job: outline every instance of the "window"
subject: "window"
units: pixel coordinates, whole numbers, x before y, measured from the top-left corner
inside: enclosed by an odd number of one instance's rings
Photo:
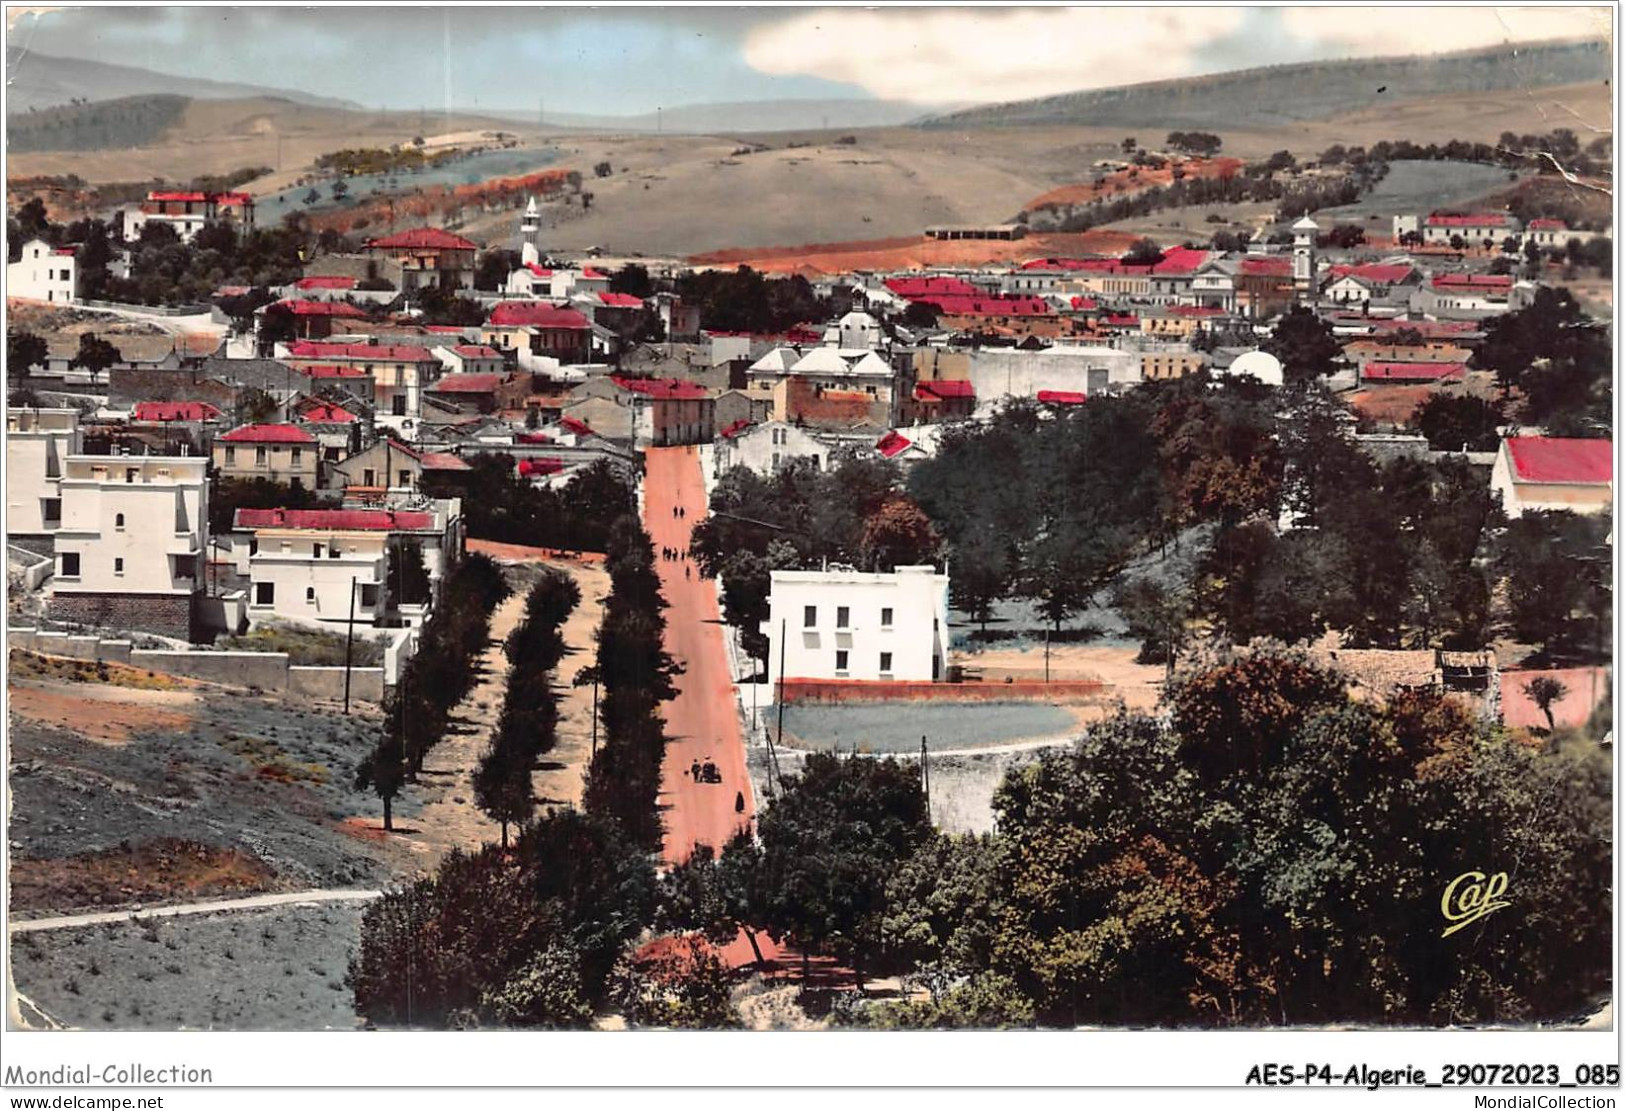
[[[303,486],[302,479],[297,476],[292,476],[290,479],[290,485],[293,490],[302,490]]]
[[[250,556],[257,554],[259,548],[257,537],[251,538],[250,537],[248,550]]]
[[[888,651],[879,653],[880,660],[879,669],[882,674],[890,674],[892,670],[893,653]]]
[[[275,591],[275,584],[271,582],[260,582],[255,584],[255,605],[274,605]]]
[[[339,544],[335,542],[331,544],[329,551],[329,559],[336,559],[340,558],[341,552],[341,548]]]
[[[808,605],[804,607],[804,628],[812,628],[816,626],[817,616],[817,606]]]
[[[892,607],[884,607],[881,609],[880,622],[881,626],[887,628],[892,627],[894,611]]]
[[[372,608],[377,606],[379,598],[379,588],[377,584],[362,584],[361,589],[360,605],[365,608]]]
[[[844,674],[848,671],[849,651],[840,649],[835,652],[836,660],[835,666],[837,674]]]
[[[296,447],[291,449],[291,465],[296,466],[302,466],[302,448]]]
[[[80,553],[74,552],[65,552],[60,554],[60,575],[66,577],[78,577],[80,573]]]
[[[412,485],[412,476],[409,470],[403,469],[398,472],[398,486],[405,487]]]
[[[312,546],[314,558],[321,558],[324,553],[324,545],[320,542],[315,542]]]
[[[406,405],[407,399],[405,395],[401,394],[396,394],[392,400],[392,414],[396,416],[402,416],[406,415],[407,409]]]
[[[228,466],[234,466],[236,462],[236,457],[235,448],[228,445],[225,450],[225,464]]]
[[[849,627],[850,623],[850,607],[846,606],[837,606],[836,624],[837,628],[845,629]]]
[[[125,471],[125,480],[126,484],[135,484],[139,476],[139,468],[129,467]]]
[[[363,481],[362,486],[371,487],[376,484],[376,474],[375,470],[368,468],[363,471]]]
[[[267,463],[267,449],[262,446],[255,448],[255,465],[258,467],[265,467]]]
[[[61,515],[61,498],[44,498],[42,502],[43,519],[48,524],[60,523]]]
[[[124,513],[117,513],[115,516],[114,526],[116,530],[124,530],[126,521]]]
[[[314,604],[316,600],[316,594],[314,586],[307,586],[305,596],[307,603]]]

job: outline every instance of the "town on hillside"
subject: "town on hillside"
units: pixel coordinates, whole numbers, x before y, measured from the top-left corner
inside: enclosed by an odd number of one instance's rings
[[[7,210],[6,452],[11,1024],[21,1029],[919,1029],[1579,1026],[1610,1021],[1614,495],[1611,206],[1573,200],[1612,165],[1611,133],[1483,136],[1230,157],[1217,127],[1116,139],[1094,173],[989,224],[941,221],[884,244],[722,258],[563,248],[549,238],[617,168],[562,162],[543,184],[342,226],[239,179],[165,185],[88,210],[14,187]],[[1419,205],[1381,183],[1432,163],[1489,171],[1492,186],[1461,204]],[[1445,887],[1467,873],[1515,877],[1506,908],[1469,923]],[[312,168],[324,199],[355,174],[409,172],[351,149]],[[863,154],[864,133],[816,143]]]

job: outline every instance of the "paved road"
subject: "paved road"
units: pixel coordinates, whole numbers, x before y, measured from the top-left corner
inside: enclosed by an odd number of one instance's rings
[[[714,584],[702,580],[693,561],[670,562],[660,558],[663,547],[687,551],[692,528],[704,518],[706,503],[698,453],[693,447],[651,448],[646,452],[645,523],[654,545],[667,611],[666,649],[687,670],[676,679],[677,697],[665,707],[668,738],[661,793],[665,824],[664,859],[674,863],[686,860],[697,842],[720,848],[739,828],[753,819],[755,808],[735,705]],[[723,778],[720,784],[696,783],[690,773],[695,760],[715,762]],[[736,796],[743,794],[744,812],[735,812]],[[673,517],[674,506],[686,511],[682,519]]]
[[[270,894],[233,899],[151,907],[137,911],[125,910],[36,919],[10,920],[9,931],[13,934],[90,926],[112,922],[130,922],[159,918],[242,910],[262,909],[280,906],[342,901],[367,901],[377,898],[381,893],[375,890],[333,889],[316,889],[307,891]]]

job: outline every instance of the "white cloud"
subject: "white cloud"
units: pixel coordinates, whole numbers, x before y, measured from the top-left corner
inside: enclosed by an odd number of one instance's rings
[[[1284,29],[1291,35],[1339,48],[1348,55],[1390,55],[1445,52],[1514,42],[1588,36],[1612,38],[1611,8],[1604,7],[1511,6],[1487,7],[1465,6],[1388,8],[1357,7],[1291,8],[1281,10]]]
[[[1246,15],[1243,8],[1049,8],[1005,10],[994,9],[820,10],[755,28],[745,37],[744,60],[756,70],[776,76],[805,75],[856,85],[878,97],[925,103],[958,101],[985,102],[1031,98],[1083,89],[1182,77],[1196,71],[1195,51],[1238,29]]]

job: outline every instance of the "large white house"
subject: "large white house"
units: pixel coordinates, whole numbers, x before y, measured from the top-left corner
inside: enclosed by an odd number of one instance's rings
[[[48,538],[61,524],[61,497],[59,486],[65,458],[81,452],[81,436],[77,410],[71,409],[10,408],[6,414],[6,495],[8,539]]]
[[[760,424],[722,430],[716,442],[716,474],[720,476],[735,467],[745,467],[765,477],[775,474],[795,459],[810,458],[817,469],[826,471],[834,443],[805,429],[783,421],[770,421]]]
[[[250,618],[274,617],[314,623],[348,623],[352,617],[358,624],[377,625],[391,612],[388,584],[391,537],[397,534],[429,531],[435,524],[433,512],[400,512],[374,509],[240,510],[236,514],[235,531],[248,534],[247,561],[251,584],[248,611]]]
[[[65,458],[59,484],[62,517],[55,535],[57,566],[50,611],[53,618],[90,625],[146,630],[186,639],[196,627],[196,604],[203,585],[204,554],[208,545],[208,459],[200,456],[71,455]]]
[[[33,239],[23,245],[19,261],[8,264],[5,294],[7,298],[19,298],[57,304],[72,304],[78,300],[77,267],[75,247],[57,248],[42,239]]]
[[[929,565],[900,567],[892,573],[870,573],[841,568],[818,571],[780,570],[771,572],[770,617],[763,631],[770,640],[769,672],[777,679],[782,658],[784,679],[942,680],[947,669],[949,576]]]

